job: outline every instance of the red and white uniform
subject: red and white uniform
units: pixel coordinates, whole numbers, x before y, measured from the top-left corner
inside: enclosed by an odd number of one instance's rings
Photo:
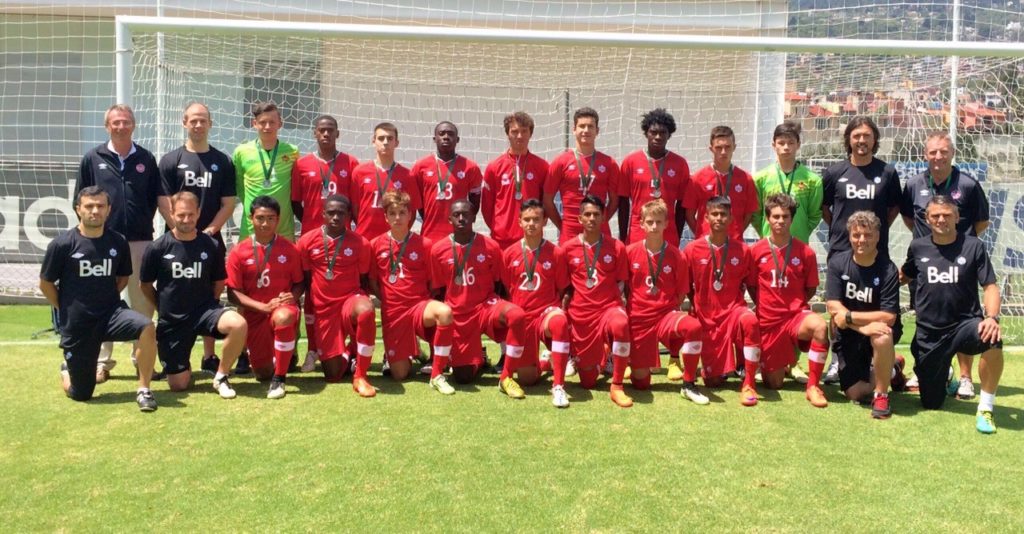
[[[291,200],[303,204],[303,215],[301,221],[301,234],[304,235],[310,231],[319,230],[323,221],[323,199],[332,194],[349,195],[352,174],[359,162],[353,157],[339,151],[333,160],[325,161],[316,153],[308,154],[300,158],[292,168]]]
[[[360,276],[369,273],[371,258],[369,242],[358,233],[348,231],[339,238],[333,239],[328,236],[325,245],[324,234],[320,232],[308,232],[300,238],[298,245],[304,271],[311,272],[311,284],[310,293],[315,311],[316,328],[322,359],[328,359],[345,353],[345,336],[355,336],[355,323],[351,320],[357,297],[366,296],[360,285]],[[333,255],[336,259],[333,268],[333,279],[327,279],[328,261]]]
[[[502,280],[502,253],[493,239],[477,233],[469,245],[454,243],[450,237],[433,243],[431,250],[430,270],[432,287],[446,287],[446,302],[452,309],[455,328],[450,364],[455,367],[483,364],[481,334],[486,332],[491,339],[502,340],[496,331],[501,313],[510,303],[499,298],[494,291],[495,283]],[[462,285],[455,282],[456,261],[463,265]]]
[[[518,366],[536,366],[538,362],[538,348],[541,340],[550,347],[551,339],[544,336],[544,322],[550,313],[562,313],[560,296],[569,283],[568,269],[563,250],[550,242],[544,240],[535,259],[534,250],[527,249],[524,257],[522,243],[518,242],[506,248],[503,253],[503,282],[508,291],[512,303],[522,308],[529,322],[526,327],[523,355]],[[527,280],[527,269],[529,264],[533,265],[533,283]]]
[[[293,286],[303,282],[303,273],[300,255],[295,245],[278,235],[268,246],[254,244],[252,238],[240,240],[229,253],[226,264],[227,276],[227,286],[257,301],[266,303],[285,292],[290,292]],[[272,363],[274,355],[274,328],[270,321],[271,315],[242,308],[241,313],[249,325],[246,344],[252,365],[261,368]],[[291,309],[298,317],[298,309],[295,303],[283,306]]]
[[[617,240],[604,236],[600,242],[600,251],[597,244],[585,244],[578,235],[564,244],[563,248],[574,293],[568,311],[572,332],[572,352],[580,361],[580,367],[599,366],[605,354],[605,344],[611,342],[610,325],[613,321],[627,321],[626,337],[628,338],[628,316],[622,306],[621,293],[618,283],[627,281],[629,277],[629,267],[625,246]],[[594,262],[597,282],[593,288],[587,288],[587,262]]]
[[[690,279],[693,285],[692,300],[693,308],[691,313],[700,323],[704,332],[701,357],[704,377],[721,376],[736,369],[735,349],[747,346],[757,346],[757,339],[746,326],[752,326],[756,330],[757,320],[747,307],[743,295],[744,283],[751,268],[750,251],[742,241],[730,238],[727,247],[712,247],[705,238],[692,240],[683,251],[684,260],[690,269]],[[714,267],[722,268],[721,289],[715,290]],[[744,315],[752,324],[743,324]]]
[[[544,159],[532,153],[516,156],[507,151],[488,164],[484,172],[481,196],[481,208],[483,219],[491,231],[491,236],[503,250],[523,237],[523,233],[518,223],[521,203],[528,199],[542,199],[543,189],[549,166]],[[521,199],[516,199],[516,186],[518,178]]]
[[[430,300],[429,286],[430,280],[429,255],[432,242],[415,233],[410,233],[399,261],[402,243],[394,239],[389,231],[372,240],[370,245],[373,259],[370,274],[371,278],[377,280],[380,289],[382,334],[387,359],[391,361],[413,357],[420,352],[415,336],[428,340],[430,335],[423,326],[423,313]],[[398,260],[394,273],[391,272],[392,259]],[[393,273],[396,279],[393,283],[390,277]]]
[[[372,239],[388,231],[390,227],[387,223],[381,197],[385,191],[400,190],[409,194],[411,200],[409,208],[414,212],[422,208],[421,189],[405,166],[395,163],[389,176],[388,169],[380,169],[374,160],[360,163],[353,171],[349,197],[356,210],[356,231],[365,238]]]
[[[630,198],[631,209],[630,218],[629,243],[645,240],[645,233],[641,225],[641,209],[644,204],[655,199],[653,186],[656,176],[659,181],[660,199],[664,201],[668,207],[667,224],[664,234],[665,239],[671,246],[679,247],[680,233],[675,224],[675,211],[676,203],[684,198],[690,179],[690,173],[687,161],[680,155],[670,151],[662,158],[654,160],[650,159],[645,150],[638,150],[624,158],[621,165],[621,175],[619,196]]]
[[[683,199],[683,207],[689,211],[695,211],[698,230],[697,237],[702,237],[710,232],[705,216],[707,201],[716,196],[728,196],[731,202],[731,212],[733,220],[728,229],[730,238],[741,239],[744,231],[743,222],[746,217],[760,209],[756,190],[751,175],[738,167],[733,166],[731,180],[728,173],[722,174],[709,165],[692,175],[687,191]]]
[[[606,154],[596,151],[589,156],[584,156],[573,150],[568,150],[555,158],[551,163],[544,185],[544,193],[553,195],[560,192],[562,205],[562,225],[559,236],[559,244],[562,245],[577,238],[583,229],[579,222],[580,204],[586,193],[592,194],[603,200],[607,207],[612,197],[619,195],[621,190],[619,167],[614,159]],[[583,166],[583,175],[590,176],[589,185],[584,188],[581,184],[581,171],[579,166]],[[611,237],[607,219],[602,226],[602,232],[607,238]]]
[[[450,206],[453,201],[468,199],[470,194],[480,194],[482,179],[481,170],[475,162],[461,155],[456,155],[454,163],[441,161],[435,153],[418,160],[409,171],[412,177],[421,188],[422,206],[424,213],[421,231],[423,236],[432,241],[440,240],[446,237],[453,231],[448,219]]]
[[[762,334],[761,369],[765,372],[771,372],[796,362],[796,348],[805,353],[810,349],[810,340],[798,341],[799,328],[806,315],[812,313],[806,297],[807,288],[816,288],[819,284],[816,255],[811,247],[793,237],[788,262],[786,258],[788,247],[774,248],[765,237],[751,247],[752,267],[747,279],[747,284],[757,288],[757,314]],[[777,271],[776,260],[782,273]]]
[[[630,268],[628,312],[632,337],[630,360],[633,367],[660,367],[658,348],[659,342],[671,349],[673,356],[678,356],[678,350],[682,345],[682,337],[675,335],[683,321],[696,322],[693,318],[678,309],[690,288],[689,270],[679,249],[670,245],[665,247],[663,252],[650,252],[643,240],[629,245],[626,250]],[[693,325],[693,331],[700,326]]]

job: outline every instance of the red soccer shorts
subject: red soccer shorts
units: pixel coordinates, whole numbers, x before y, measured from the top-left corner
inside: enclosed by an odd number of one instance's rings
[[[796,363],[796,351],[799,347],[800,352],[807,352],[810,347],[811,340],[802,341],[798,339],[799,329],[806,316],[812,312],[807,309],[797,313],[787,321],[769,326],[762,324],[761,328],[762,336],[761,369],[763,373],[770,373]]]
[[[512,371],[522,367],[537,367],[539,363],[539,345],[542,341],[550,350],[552,339],[544,334],[544,322],[553,314],[562,314],[566,313],[558,306],[549,306],[531,320],[526,325],[523,339],[524,349],[521,357],[513,359],[509,364]],[[504,339],[507,332],[507,328],[497,326],[488,330],[488,335],[496,340]]]
[[[417,338],[432,341],[433,329],[428,332],[423,323],[424,310],[431,301],[428,299],[424,299],[408,309],[399,316],[382,323],[383,342],[387,361],[391,362],[410,359],[419,354],[419,346]]]
[[[315,320],[316,332],[319,338],[319,348],[321,360],[328,360],[346,353],[346,337],[354,338],[356,325],[353,316],[356,303],[360,298],[366,298],[364,294],[359,293],[348,296],[342,303],[329,306],[318,306],[315,312]]]
[[[605,345],[612,343],[617,332],[620,342],[629,342],[629,329],[628,316],[624,308],[620,306],[615,306],[594,314],[579,314],[571,317],[572,338],[571,345],[573,354],[579,362],[579,368],[586,368],[601,365],[605,355]]]
[[[660,367],[660,356],[658,350],[658,343],[670,348],[673,339],[682,342],[682,333],[677,333],[678,327],[699,330],[700,326],[696,319],[681,311],[672,311],[653,324],[639,324],[631,319],[630,324],[632,337],[630,357],[630,366],[634,368],[651,368]],[[671,356],[678,357],[678,353]]]
[[[246,346],[252,367],[262,367],[273,366],[274,350],[274,328],[270,319],[272,315],[247,311],[242,313],[248,324]],[[299,316],[299,308],[293,304],[287,304],[275,309],[274,311],[281,308],[290,309],[297,319]]]
[[[723,322],[714,325],[702,324],[704,330],[701,359],[702,365],[702,377],[706,379],[720,377],[735,370],[736,366],[736,351],[742,352],[743,346],[747,343],[752,343],[751,334],[744,331],[744,321],[754,329],[757,325],[757,319],[754,313],[744,306],[735,306]]]
[[[450,363],[451,367],[478,366],[483,364],[482,345],[482,335],[485,331],[489,337],[497,342],[504,339],[503,330],[500,326],[500,319],[502,311],[513,304],[493,296],[472,309],[453,310],[453,323],[454,327],[453,340]]]

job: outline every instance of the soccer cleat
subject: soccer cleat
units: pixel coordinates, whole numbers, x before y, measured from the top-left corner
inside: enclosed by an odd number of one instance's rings
[[[105,382],[109,379],[110,374],[108,370],[102,366],[98,366],[96,373],[96,384],[101,384]]]
[[[745,385],[741,387],[740,396],[740,401],[742,405],[748,407],[757,405],[758,401],[758,397],[755,388],[749,385]]]
[[[574,358],[571,357],[567,359],[565,377],[571,377],[576,375],[577,371]]]
[[[358,377],[353,379],[352,386],[353,384],[353,390],[357,392],[362,397],[367,398],[376,397],[376,390],[365,377]]]
[[[975,392],[973,383],[970,377],[962,376],[959,381],[958,387],[956,393],[957,398],[962,400],[971,399],[975,396]]]
[[[283,381],[274,376],[271,380],[267,395],[267,399],[280,399],[286,396],[285,384]]]
[[[570,404],[568,395],[563,386],[559,385],[554,385],[551,390],[552,398],[552,405],[557,408],[567,408]]]
[[[223,399],[232,399],[236,397],[236,393],[229,383],[227,376],[224,376],[219,379],[214,378],[213,387]]]
[[[906,382],[905,387],[906,391],[911,392],[919,391],[919,382],[918,378],[915,373],[915,375],[909,378]]]
[[[788,376],[793,379],[797,382],[801,384],[808,384],[809,378],[803,370],[797,365],[792,366],[788,372]]]
[[[624,380],[630,380],[631,378],[632,369],[631,366],[627,366],[625,371],[624,374]]]
[[[148,389],[142,389],[137,392],[136,400],[141,412],[154,412],[157,408],[157,404],[152,392]]]
[[[614,363],[613,358],[616,357],[612,355],[606,350],[605,364],[602,371],[602,374],[609,376],[613,375],[614,371]]]
[[[234,373],[236,375],[247,375],[251,373],[251,368],[249,359],[248,354],[243,352],[239,357],[235,366]]]
[[[839,382],[838,367],[838,360],[833,356],[827,371],[823,379],[823,383],[829,385],[836,384]]]
[[[993,434],[997,431],[993,419],[992,411],[985,411],[978,411],[976,417],[976,428],[980,433],[987,434]]]
[[[448,382],[444,375],[439,375],[430,380],[430,386],[435,390],[444,395],[452,395],[456,393],[456,391]]]
[[[307,353],[301,368],[301,371],[306,373],[315,371],[316,365],[319,355],[317,351],[310,350]]]
[[[699,391],[694,383],[684,383],[684,384],[679,394],[698,405],[706,405],[710,403],[710,399]]]
[[[220,358],[214,355],[208,357],[204,357],[201,362],[201,371],[208,374],[213,375],[217,373],[220,363]]]
[[[892,413],[890,408],[889,397],[886,393],[885,395],[876,395],[871,402],[872,407],[871,416],[876,419],[887,419],[891,417]]]
[[[812,406],[819,408],[824,408],[828,406],[828,402],[822,390],[817,386],[811,386],[806,389],[805,396]]]
[[[908,387],[908,381],[903,372],[906,362],[902,355],[896,355],[895,360],[893,374],[891,381],[891,387],[892,391],[899,392],[907,391]]]
[[[612,384],[610,388],[610,398],[615,404],[623,408],[627,408],[633,406],[633,399],[626,394],[622,385],[618,385]]]
[[[389,361],[385,357],[381,370],[382,376],[391,376],[391,372],[390,365]]]
[[[432,366],[430,363],[426,363],[428,364],[422,366],[419,370],[419,374],[428,376],[432,374]]]
[[[521,399],[525,398],[525,393],[519,384],[510,376],[503,379],[499,382],[499,388],[501,392],[514,399]]]
[[[667,369],[667,379],[670,381],[679,381],[683,380],[683,371],[680,365],[678,360],[670,359]]]

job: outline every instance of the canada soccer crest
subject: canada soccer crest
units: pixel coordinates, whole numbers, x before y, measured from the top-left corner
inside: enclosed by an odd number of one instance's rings
[[[112,248],[109,250],[109,254],[111,257],[115,257],[117,256],[117,252],[116,249]]]
[[[277,259],[280,264],[282,264],[286,263],[287,259],[288,258],[284,255],[279,255]]]
[[[526,175],[527,180],[534,180],[535,177],[533,173],[532,172],[528,172]]]
[[[736,266],[738,265],[740,260],[739,259],[738,257],[734,257],[730,259],[730,263],[734,266]]]
[[[603,164],[598,166],[598,171],[603,173],[607,170],[605,166]]]
[[[202,252],[200,255],[201,260],[205,260],[208,259],[208,255],[206,252]]]
[[[351,257],[353,254],[353,250],[350,248],[346,248],[343,250],[343,254],[347,257]]]
[[[211,165],[211,170],[215,172],[216,172],[219,170],[219,166],[215,163]]]
[[[456,175],[458,179],[462,179],[465,178],[465,172],[463,171],[458,171]]]
[[[418,254],[415,252],[411,252],[409,255],[410,260],[415,261],[418,259]]]
[[[674,169],[670,169],[666,172],[669,177],[673,177],[677,174],[676,173]]]
[[[791,259],[791,264],[794,266],[799,266],[800,264],[801,263],[799,258],[794,257],[794,258]]]
[[[481,253],[476,256],[476,259],[478,263],[482,263],[486,260],[486,256],[485,255]]]
[[[663,267],[662,271],[666,274],[670,274],[672,271],[672,267],[667,265]]]
[[[544,270],[548,270],[550,269],[552,264],[551,263],[550,261],[546,261],[542,263],[542,267]]]
[[[611,263],[613,258],[610,255],[606,254],[602,259],[607,265],[607,263]]]

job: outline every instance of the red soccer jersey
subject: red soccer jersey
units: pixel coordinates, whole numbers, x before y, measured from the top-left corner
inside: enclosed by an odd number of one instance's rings
[[[570,314],[574,315],[577,311],[585,313],[595,313],[621,304],[621,293],[617,283],[627,281],[629,277],[629,267],[625,246],[618,240],[604,236],[600,242],[600,251],[597,244],[591,245],[585,244],[578,235],[562,246],[568,266],[570,281],[574,289],[574,293],[570,306]],[[597,283],[591,288],[587,286],[588,272],[587,263],[595,264]]]
[[[773,249],[767,238],[763,238],[751,247],[752,268],[746,282],[749,286],[757,288],[757,314],[762,325],[771,325],[790,320],[797,313],[810,309],[806,296],[806,288],[816,288],[819,284],[816,256],[812,248],[795,238],[792,239],[792,248],[787,252],[787,247]]]
[[[494,290],[495,282],[501,281],[502,269],[502,254],[496,242],[484,235],[477,233],[473,241],[468,245],[454,244],[451,237],[434,242],[431,249],[431,286],[437,288],[446,287],[446,301],[452,308],[455,314],[473,313],[478,305],[492,297],[496,297]],[[462,284],[455,284],[456,260],[462,265]]]
[[[430,298],[429,286],[430,280],[429,257],[432,242],[415,233],[410,233],[403,249],[402,241],[395,241],[389,231],[371,241],[370,245],[373,258],[370,276],[379,282],[382,319],[386,322],[391,318],[400,316],[407,310],[422,301]],[[392,271],[392,261],[396,261],[394,273]],[[391,277],[394,274],[394,283]]]
[[[743,294],[745,281],[751,268],[751,259],[749,249],[742,241],[730,238],[727,243],[728,247],[715,247],[713,256],[711,246],[706,238],[692,240],[683,251],[684,261],[689,268],[692,291],[693,315],[699,319],[704,327],[712,327],[724,323],[726,318],[733,308],[746,305]],[[716,290],[714,272],[716,267],[722,271],[721,288]]]
[[[265,303],[285,292],[290,292],[293,285],[303,281],[303,273],[300,255],[295,245],[278,235],[268,246],[254,245],[253,238],[240,240],[230,251],[226,264],[227,276],[227,286],[255,300]]]
[[[698,233],[697,237],[702,237],[711,231],[705,217],[707,200],[715,196],[721,196],[726,191],[731,202],[732,223],[729,228],[729,237],[740,240],[745,229],[742,225],[745,218],[759,209],[759,204],[755,187],[751,175],[738,167],[733,167],[733,174],[730,181],[728,174],[719,174],[710,164],[692,176],[687,192],[683,199],[683,206],[688,210],[695,210]]]
[[[291,198],[292,202],[302,202],[303,214],[301,221],[301,234],[304,235],[310,231],[319,229],[323,223],[322,212],[322,202],[328,195],[335,194],[349,195],[351,175],[359,162],[354,158],[340,151],[332,161],[325,161],[315,153],[308,154],[299,159],[292,169]]]
[[[641,209],[643,205],[657,197],[664,201],[668,206],[667,225],[664,235],[666,240],[672,245],[678,247],[680,235],[675,223],[675,207],[677,202],[683,199],[690,180],[690,174],[687,160],[680,155],[670,151],[662,159],[650,160],[645,151],[639,150],[629,155],[622,161],[620,187],[619,195],[630,199],[631,205],[629,239],[630,243],[644,240],[645,234],[641,226]],[[659,193],[655,193],[654,183],[657,178]]]
[[[630,268],[630,293],[628,310],[631,320],[639,324],[655,323],[671,311],[678,310],[682,299],[688,294],[690,287],[689,273],[681,251],[667,243],[663,253],[649,252],[643,240],[629,245],[626,250]],[[651,278],[657,278],[654,283]]]
[[[555,158],[551,163],[544,185],[544,194],[561,194],[562,210],[562,223],[559,240],[560,245],[575,239],[583,231],[579,221],[580,203],[586,193],[593,194],[604,201],[607,207],[612,196],[617,196],[621,192],[619,167],[613,158],[598,151],[590,156],[577,155],[576,151],[568,150]],[[612,237],[606,219],[601,230],[608,238]],[[582,184],[579,166],[583,166],[584,176],[588,177],[589,185]]]
[[[501,245],[507,247],[524,236],[518,222],[520,205],[527,199],[542,199],[544,182],[548,172],[548,163],[542,158],[532,153],[516,156],[507,151],[488,164],[484,172],[481,196],[481,209],[484,221],[491,230],[491,237]],[[521,198],[516,199],[517,181]]]
[[[360,275],[369,273],[371,258],[369,242],[358,233],[348,231],[339,240],[328,237],[325,244],[323,231],[305,233],[300,239],[298,245],[302,261],[303,270],[311,272],[312,276],[310,293],[317,309],[340,304],[351,295],[361,292]],[[328,261],[334,256],[333,278],[327,279]]]
[[[563,251],[551,242],[543,241],[538,255],[528,248],[524,256],[521,240],[506,248],[503,254],[503,282],[509,293],[511,302],[521,307],[529,318],[536,317],[550,306],[561,306],[560,294],[568,285],[569,279]],[[533,284],[529,282],[527,275],[528,266],[533,269]]]
[[[368,239],[372,239],[388,231],[390,227],[386,220],[380,197],[388,190],[404,190],[410,197],[410,209],[413,213],[423,207],[419,187],[407,168],[395,163],[389,176],[388,170],[379,168],[373,160],[360,163],[353,171],[349,197],[356,210],[356,231]]]
[[[450,204],[455,200],[468,199],[470,193],[480,193],[482,181],[482,174],[477,164],[464,156],[457,155],[454,162],[442,162],[434,153],[419,160],[411,167],[410,174],[421,189],[422,204],[424,215],[421,230],[422,235],[432,241],[443,239],[452,232],[452,227],[448,219]]]

